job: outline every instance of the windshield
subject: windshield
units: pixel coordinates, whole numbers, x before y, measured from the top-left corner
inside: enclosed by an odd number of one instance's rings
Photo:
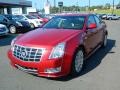
[[[8,20],[12,20],[12,15],[4,15]]]
[[[77,29],[78,30],[83,29],[85,18],[84,16],[59,16],[55,17],[52,19],[42,27],[45,28],[49,29],[53,28],[62,29],[60,28],[65,29]]]
[[[29,19],[38,19],[36,17],[28,15],[24,15]]]

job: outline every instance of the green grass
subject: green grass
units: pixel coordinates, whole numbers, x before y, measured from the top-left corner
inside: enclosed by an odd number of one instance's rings
[[[98,10],[93,12],[97,13],[101,14],[99,13],[111,14],[112,12],[112,10]],[[114,10],[114,14],[120,15],[120,9],[116,10]]]

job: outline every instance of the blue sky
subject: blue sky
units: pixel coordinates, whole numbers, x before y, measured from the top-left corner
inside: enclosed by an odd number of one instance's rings
[[[64,2],[64,6],[70,6],[78,4],[76,3],[79,2],[79,6],[87,6],[89,2],[89,0],[56,0],[56,6],[59,1],[63,1]],[[110,3],[112,5],[113,0],[90,0],[91,2],[91,6],[94,5],[105,5],[106,3]],[[48,1],[46,0],[28,0],[33,2],[33,7],[38,7],[36,8],[42,9],[44,6],[44,2]],[[54,1],[53,3],[54,0],[49,0],[51,4],[52,7],[54,5]],[[114,0],[116,5],[117,4],[120,2],[120,0]]]

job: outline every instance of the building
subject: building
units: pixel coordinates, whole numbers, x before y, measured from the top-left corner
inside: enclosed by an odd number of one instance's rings
[[[27,14],[34,13],[38,12],[37,11],[37,9],[33,7],[28,7],[27,10]]]
[[[21,0],[0,0],[0,14],[14,14],[21,13],[26,14],[27,12],[27,7],[32,7],[32,2],[31,1]]]

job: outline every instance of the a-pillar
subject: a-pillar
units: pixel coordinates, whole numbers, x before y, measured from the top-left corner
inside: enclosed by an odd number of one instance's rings
[[[22,7],[22,12],[23,14],[27,14],[27,8],[26,7]]]

